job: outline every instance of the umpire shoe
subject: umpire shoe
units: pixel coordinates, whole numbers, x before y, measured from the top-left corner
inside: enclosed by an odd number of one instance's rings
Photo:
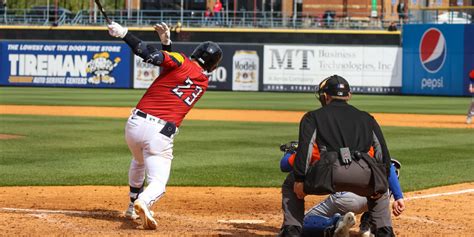
[[[348,212],[343,216],[336,225],[336,228],[334,233],[334,237],[348,237],[350,236],[349,233],[350,228],[355,225],[355,217],[354,213],[350,212]]]
[[[146,204],[143,200],[137,199],[134,203],[134,208],[136,212],[140,217],[140,220],[141,218],[143,224],[143,228],[146,229],[153,230],[157,228],[157,222],[154,220],[153,215]]]
[[[288,225],[286,225],[282,227],[279,234],[278,233],[278,237],[300,237],[302,234],[302,228],[298,226]]]
[[[361,218],[361,223],[359,227],[359,231],[360,237],[374,237],[374,236],[371,232],[370,227],[370,223],[366,222],[368,221],[363,221]]]

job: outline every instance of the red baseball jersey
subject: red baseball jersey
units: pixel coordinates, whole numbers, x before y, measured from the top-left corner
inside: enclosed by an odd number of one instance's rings
[[[138,103],[136,107],[146,113],[175,124],[179,127],[186,115],[195,104],[202,96],[208,87],[208,77],[203,73],[203,69],[185,56],[179,53],[162,51],[164,56],[162,64],[160,65],[161,69],[160,75],[157,77]]]

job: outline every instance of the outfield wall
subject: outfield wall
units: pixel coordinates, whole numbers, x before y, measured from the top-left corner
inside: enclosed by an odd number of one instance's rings
[[[396,46],[310,45],[247,44],[220,43],[225,55],[220,65],[210,76],[210,90],[256,91],[314,91],[315,87],[323,78],[335,74],[340,74],[349,80],[355,92],[370,93],[399,93],[401,85],[401,48]],[[38,86],[71,87],[128,88],[147,88],[159,74],[159,68],[145,64],[139,57],[134,56],[127,45],[123,43],[97,42],[32,41],[2,41],[0,45],[0,84],[8,86]],[[174,50],[190,54],[195,46],[195,43],[174,43]]]
[[[468,74],[474,67],[473,25],[405,25],[403,32],[403,49],[392,38],[400,35],[383,32],[343,31],[254,30],[240,31],[233,29],[221,30],[217,32],[207,32],[203,30],[190,30],[179,33],[173,32],[173,36],[179,39],[174,44],[174,50],[190,54],[196,44],[188,41],[210,39],[220,42],[224,52],[224,58],[221,64],[210,76],[210,90],[241,91],[293,91],[297,92],[314,91],[315,86],[324,78],[337,73],[348,79],[355,93],[380,94],[469,95],[467,88],[469,81]],[[105,34],[102,26],[83,31],[84,35],[70,34],[63,37],[70,40],[47,41],[43,40],[15,40],[24,29],[16,29],[19,31],[2,30],[1,34],[5,38],[0,44],[0,85],[9,86],[42,86],[120,88],[147,88],[159,74],[159,69],[143,63],[140,58],[134,56],[126,44],[117,39],[112,39]],[[20,34],[26,38],[47,38],[49,32],[53,38],[66,31],[73,33],[72,29],[58,29],[32,30],[30,34]],[[134,33],[146,40],[156,39],[156,33],[151,30],[130,29]],[[85,36],[90,36],[89,40],[76,41],[76,37],[84,40]]]

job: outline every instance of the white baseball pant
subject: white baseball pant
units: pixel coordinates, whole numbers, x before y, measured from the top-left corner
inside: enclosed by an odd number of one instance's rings
[[[153,116],[147,115],[147,118],[142,118],[135,113],[139,110],[133,110],[132,114],[129,118],[126,125],[125,132],[126,141],[133,157],[129,170],[129,185],[133,187],[142,187],[146,175],[146,180],[148,185],[138,197],[138,199],[143,200],[150,208],[165,192],[165,188],[169,178],[173,153],[173,141],[174,137],[177,132],[169,137],[164,135],[160,132],[163,128],[166,122]]]

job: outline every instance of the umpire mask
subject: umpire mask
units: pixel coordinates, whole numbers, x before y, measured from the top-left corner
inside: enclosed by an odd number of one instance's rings
[[[342,97],[349,96],[350,91],[350,87],[347,81],[342,77],[338,75],[333,75],[329,77],[321,81],[321,82],[316,89],[316,95],[322,106],[326,106],[326,100],[328,95]]]

